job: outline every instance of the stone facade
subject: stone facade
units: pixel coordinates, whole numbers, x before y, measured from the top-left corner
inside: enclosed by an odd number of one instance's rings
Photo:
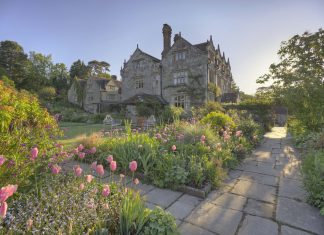
[[[112,76],[112,79],[110,80],[98,78],[89,78],[86,80],[78,80],[74,82],[68,92],[68,102],[81,106],[86,111],[92,113],[99,113],[104,111],[110,105],[116,104],[120,104],[121,100],[121,82],[117,80],[116,76]],[[78,90],[82,90],[81,91],[83,97],[82,101],[78,99]]]
[[[160,60],[142,51],[138,47],[127,62],[125,60],[124,65],[121,69],[122,85],[122,102],[136,95],[143,94],[147,94],[159,96],[169,104],[182,107],[188,109],[192,106],[200,105],[208,101],[213,101],[220,100],[220,95],[232,92],[232,85],[233,81],[229,59],[225,60],[225,53],[222,54],[218,45],[217,50],[213,43],[212,37],[204,43],[196,44],[192,44],[182,37],[180,33],[175,35],[173,44],[171,45],[172,28],[165,23],[162,30],[163,36],[163,44],[162,59]],[[217,86],[220,94],[216,94]]]
[[[138,94],[160,95],[160,65],[161,61],[158,59],[145,53],[137,47],[137,48],[128,61],[124,63],[124,67],[121,71],[122,83],[122,100],[124,101]]]

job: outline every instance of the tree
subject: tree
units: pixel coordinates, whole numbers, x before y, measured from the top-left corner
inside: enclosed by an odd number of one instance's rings
[[[282,101],[289,109],[291,113],[307,127],[312,130],[317,130],[324,126],[324,31],[321,29],[315,33],[310,33],[306,32],[301,35],[296,35],[287,41],[283,42],[278,53],[280,60],[278,64],[270,64],[269,72],[258,79],[257,82],[262,84],[269,81],[273,81],[272,88],[274,96]]]
[[[69,73],[71,78],[78,77],[80,79],[87,79],[87,78],[89,75],[89,70],[87,66],[85,65],[83,61],[79,60],[77,60],[71,65]]]
[[[24,88],[28,90],[38,91],[41,87],[50,85],[51,81],[50,82],[50,77],[53,65],[52,59],[51,55],[44,55],[40,53],[37,53],[32,51],[29,55],[28,73],[26,81],[22,88]]]
[[[104,61],[101,61],[93,60],[89,62],[88,63],[88,68],[91,76],[100,77],[110,78],[109,70],[110,64]]]
[[[70,80],[69,74],[66,67],[64,63],[57,63],[53,65],[52,68],[50,75],[51,82],[52,84],[59,93],[64,90],[67,90],[69,85],[71,81]]]
[[[17,42],[11,41],[3,41],[1,42],[0,43],[0,67],[1,67],[5,70],[6,74],[2,74],[2,75],[6,75],[15,82],[17,88],[20,88],[23,84],[26,78],[26,72],[28,61],[27,56],[24,52],[23,48]]]

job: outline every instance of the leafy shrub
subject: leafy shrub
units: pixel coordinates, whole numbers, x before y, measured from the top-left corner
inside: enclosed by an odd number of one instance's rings
[[[318,151],[308,153],[304,159],[303,158],[302,165],[303,179],[305,187],[309,194],[308,197],[308,201],[313,205],[321,209],[321,214],[324,215],[324,150]]]
[[[223,113],[217,112],[212,112],[208,114],[200,121],[204,124],[209,124],[217,131],[218,131],[223,128],[227,127],[233,129],[235,128],[235,124],[231,118],[227,115]]]
[[[177,230],[177,228],[174,217],[168,212],[159,207],[155,207],[155,208],[150,214],[148,218],[148,221],[143,230],[144,231],[139,234],[144,235],[160,234],[171,235],[175,235],[179,234]]]
[[[94,181],[90,183],[85,183],[85,188],[82,190],[79,189],[79,184],[85,180],[71,175],[66,175],[58,174],[54,178],[48,176],[46,182],[41,189],[41,197],[35,197],[35,192],[31,191],[25,194],[21,194],[19,198],[11,202],[8,212],[7,217],[0,226],[0,234],[2,231],[6,234],[23,234],[27,233],[40,234],[58,233],[65,234],[81,234],[96,230],[101,227],[105,227],[114,234],[118,231],[119,216],[121,203],[123,195],[118,189],[116,185],[110,185],[111,194],[106,198],[101,195],[102,186]],[[29,220],[31,224],[29,228],[27,225]]]
[[[200,119],[207,115],[208,114],[212,112],[223,112],[225,111],[221,104],[218,102],[209,101],[201,107],[197,107],[192,109],[193,114],[195,118]]]
[[[39,98],[46,100],[51,100],[55,99],[56,93],[56,91],[54,87],[49,86],[41,88],[38,92]]]
[[[205,156],[200,156],[194,155],[189,157],[188,162],[187,168],[188,172],[189,172],[187,181],[187,185],[194,186],[201,188],[205,182],[206,180],[205,168],[208,161],[208,158]]]
[[[291,134],[296,138],[300,138],[300,137],[305,135],[307,131],[306,125],[305,127],[302,122],[297,119],[293,118],[290,118],[288,121],[288,129]]]
[[[261,126],[257,123],[252,120],[254,119],[249,118],[247,119],[241,120],[238,124],[238,125],[237,129],[242,131],[244,137],[246,137],[249,141],[255,145],[256,145],[260,137],[263,133],[263,130]]]
[[[149,173],[154,165],[154,160],[156,156],[158,147],[158,143],[156,139],[151,137],[145,133],[130,133],[125,136],[109,139],[99,146],[99,150],[104,153],[102,156],[102,160],[111,153],[119,163],[122,169],[128,169],[128,164],[135,159],[138,163],[138,171],[146,175]]]
[[[160,114],[158,119],[160,123],[171,123],[176,120],[179,120],[182,115],[184,115],[185,112],[183,108],[179,107],[172,106],[166,105],[168,106],[164,106],[163,110]]]
[[[30,181],[36,170],[49,159],[50,155],[46,155],[54,146],[52,138],[60,134],[57,123],[54,119],[45,109],[41,107],[36,97],[25,91],[18,92],[12,87],[6,85],[0,80],[0,155],[4,155],[6,160],[5,164],[0,167],[0,181],[4,184],[8,183],[15,184],[19,184],[20,188],[30,184]],[[35,162],[30,160],[30,149],[35,146],[38,147],[41,157],[38,157]]]

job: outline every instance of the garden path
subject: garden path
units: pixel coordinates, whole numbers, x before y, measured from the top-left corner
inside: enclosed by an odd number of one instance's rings
[[[223,235],[302,235],[312,234],[324,235],[324,217],[319,215],[319,210],[306,203],[306,193],[302,187],[302,181],[299,169],[300,160],[298,154],[291,144],[290,139],[286,134],[285,128],[275,127],[272,131],[266,134],[262,145],[257,148],[250,157],[246,158],[239,167],[229,173],[229,177],[220,188],[209,193],[206,199],[203,199],[167,189],[160,189],[153,186],[140,183],[136,187],[145,198],[147,207],[152,208],[159,206],[165,209],[174,215],[181,234],[186,235],[210,235],[214,234]],[[90,168],[84,164],[82,168],[91,172]],[[128,186],[133,187],[131,180],[127,178]],[[103,181],[110,178],[106,175]]]

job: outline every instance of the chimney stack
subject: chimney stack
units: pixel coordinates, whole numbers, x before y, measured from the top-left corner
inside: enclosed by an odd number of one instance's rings
[[[168,52],[171,47],[171,37],[172,31],[171,27],[167,24],[164,24],[163,27],[162,31],[163,35],[163,46],[162,57],[164,57],[167,52]]]

